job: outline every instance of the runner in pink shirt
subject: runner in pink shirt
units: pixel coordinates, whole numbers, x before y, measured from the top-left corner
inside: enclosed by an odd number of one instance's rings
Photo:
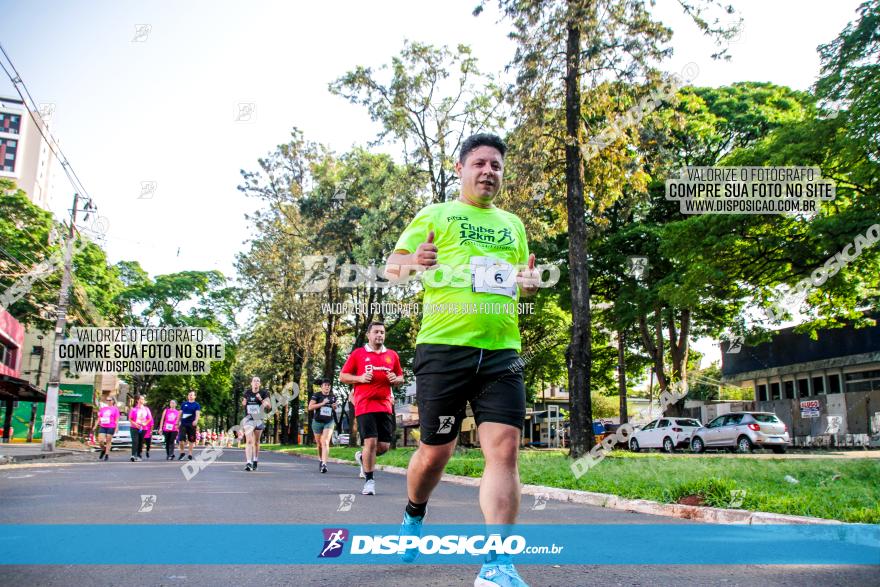
[[[151,430],[153,421],[152,415],[149,408],[145,404],[145,397],[139,394],[136,398],[136,405],[129,410],[130,433],[132,442],[131,456],[130,461],[136,462],[141,460],[140,454],[141,454],[144,441],[144,436],[147,429]]]
[[[174,460],[174,446],[179,430],[181,412],[177,408],[177,402],[174,400],[169,400],[169,407],[164,410],[161,417],[159,428],[165,439],[166,460]]]
[[[98,460],[109,460],[109,453],[111,449],[112,438],[118,429],[119,411],[112,399],[108,399],[107,404],[102,406],[99,410],[97,420],[95,425],[99,446],[101,453]]]
[[[152,441],[152,431],[154,424],[154,422],[151,411],[148,407],[145,406],[148,414],[147,422],[143,432],[144,440],[141,448],[145,448],[146,454],[146,458],[149,459],[150,457],[150,452]]]

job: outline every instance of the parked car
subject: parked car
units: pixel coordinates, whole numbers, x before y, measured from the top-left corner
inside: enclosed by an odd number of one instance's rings
[[[118,424],[118,428],[111,440],[111,447],[120,447],[131,446],[130,423],[128,420],[119,420]]]
[[[350,436],[348,433],[344,433],[336,435],[335,445],[339,445],[346,446],[349,444]]]
[[[692,452],[700,453],[707,449],[730,449],[745,453],[750,452],[755,448],[770,448],[776,453],[783,453],[790,444],[790,438],[787,427],[775,414],[767,412],[736,412],[719,416],[694,432],[691,442]]]
[[[632,437],[629,442],[629,448],[634,452],[644,449],[656,448],[668,453],[674,452],[676,448],[682,448],[690,446],[691,438],[695,431],[701,428],[702,424],[697,419],[687,418],[664,417],[652,421],[633,433]]]
[[[159,430],[154,430],[151,436],[151,446],[164,446],[165,439],[163,434]]]

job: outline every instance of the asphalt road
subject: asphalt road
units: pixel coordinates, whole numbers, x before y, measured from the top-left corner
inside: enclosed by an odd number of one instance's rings
[[[149,462],[129,463],[124,452],[114,452],[109,463],[97,462],[93,455],[77,455],[64,461],[0,466],[0,524],[119,524],[119,536],[83,536],[83,540],[99,549],[137,549],[126,524],[344,524],[398,523],[405,503],[404,476],[377,472],[377,496],[362,496],[355,467],[331,464],[329,474],[318,474],[316,461],[264,452],[257,472],[244,472],[242,451],[227,449],[221,458],[189,481],[184,480],[178,463],[167,462],[160,448]],[[420,565],[359,566],[271,565],[206,566],[187,565],[187,544],[181,544],[177,560],[155,561],[151,565],[1,566],[3,584],[70,585],[218,585],[417,586],[471,585],[478,566]],[[520,573],[531,586],[679,585],[769,586],[838,585],[848,587],[880,584],[880,568],[860,566],[672,566],[622,565],[558,566],[520,565]],[[534,509],[534,496],[523,496],[521,523],[560,524],[644,523],[689,523],[684,521],[549,500],[544,509]],[[476,488],[443,483],[433,496],[428,515],[433,523],[476,523],[481,519]],[[338,511],[341,493],[356,495],[350,511]],[[143,495],[155,495],[155,503],[150,512],[140,512]],[[237,537],[245,544],[259,545],[259,536]],[[219,536],[205,536],[206,541],[223,539]]]

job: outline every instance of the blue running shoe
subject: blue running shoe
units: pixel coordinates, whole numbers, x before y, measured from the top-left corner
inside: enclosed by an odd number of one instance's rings
[[[474,582],[474,587],[529,587],[519,575],[512,564],[485,563],[482,567],[480,572]]]
[[[422,529],[423,517],[414,517],[405,512],[399,535],[402,536],[413,536],[420,537]],[[419,551],[417,547],[406,549],[402,555],[403,562],[409,563],[415,560]]]

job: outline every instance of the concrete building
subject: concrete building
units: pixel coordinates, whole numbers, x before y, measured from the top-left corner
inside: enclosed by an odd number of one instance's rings
[[[30,402],[45,402],[45,394],[21,377],[21,367],[24,348],[24,328],[11,314],[4,310],[0,310],[0,403],[0,409],[2,428],[2,442],[10,442],[13,436],[19,436],[27,431],[27,422],[20,422],[15,419],[16,411],[22,404]]]
[[[525,421],[522,434],[522,442],[526,445],[531,445],[553,447],[559,447],[563,445],[565,430],[561,410],[570,410],[569,403],[570,399],[568,391],[552,384],[535,397],[535,401],[531,408],[527,408]]]
[[[126,405],[130,403],[127,384],[121,381],[116,374],[76,375],[67,373],[62,362],[62,372],[59,392],[58,417],[58,430],[60,435],[85,436],[92,430],[99,402],[118,401]],[[54,335],[34,329],[30,329],[24,333],[21,366],[22,376],[39,389],[46,390],[51,368],[51,358]],[[29,422],[35,416],[34,439],[41,439],[40,432],[45,404],[24,404],[16,409],[16,418]],[[16,440],[21,440],[20,435],[16,432]]]
[[[850,325],[837,329],[820,330],[815,341],[807,335],[795,333],[793,328],[779,330],[770,342],[752,346],[743,345],[739,352],[728,353],[726,344],[722,346],[722,381],[753,389],[756,410],[773,412],[788,425],[794,444],[801,446],[866,446],[872,435],[880,434],[880,324],[857,330]],[[872,314],[873,319],[880,319],[880,314]]]
[[[45,210],[49,210],[54,185],[55,155],[41,134],[40,129],[31,117],[24,103],[19,99],[0,97],[0,178],[8,178],[14,180],[18,187],[27,193],[31,201]],[[50,119],[50,104],[43,113],[43,120]],[[48,136],[48,124],[41,130]]]

